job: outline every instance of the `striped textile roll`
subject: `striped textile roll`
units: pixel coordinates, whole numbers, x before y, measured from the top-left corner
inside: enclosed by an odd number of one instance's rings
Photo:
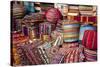
[[[97,61],[97,52],[95,51],[84,48],[85,61],[94,62],[92,61]]]
[[[39,33],[41,34],[50,35],[52,30],[55,30],[53,28],[55,25],[48,22],[43,22],[45,23],[40,23],[39,26]]]
[[[80,26],[79,22],[75,21],[68,21],[70,20],[66,21],[67,20],[63,21],[63,27],[62,25],[63,30],[63,34],[64,42],[71,42],[78,41],[79,35],[79,26]]]
[[[22,32],[24,35],[25,36],[29,36],[29,29],[26,25],[22,25]]]
[[[95,27],[91,25],[81,25],[79,35],[80,33],[79,38],[80,41],[81,39],[82,41],[83,37],[85,30],[96,30],[96,27]]]

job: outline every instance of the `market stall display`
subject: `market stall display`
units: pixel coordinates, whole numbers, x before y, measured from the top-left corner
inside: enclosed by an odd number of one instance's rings
[[[97,49],[98,51],[97,42],[97,6],[93,5],[76,5],[72,4],[54,3],[35,2],[29,1],[11,1],[11,65],[14,66],[36,65],[51,64],[70,63],[86,62],[90,62],[97,61]]]

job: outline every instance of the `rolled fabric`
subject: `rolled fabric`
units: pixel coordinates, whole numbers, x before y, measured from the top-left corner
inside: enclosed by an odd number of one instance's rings
[[[29,36],[29,29],[26,25],[22,25],[22,32],[25,36]]]
[[[40,23],[39,26],[39,33],[41,34],[50,35],[51,33],[54,29],[54,27],[55,25],[48,22],[43,22],[45,23]]]

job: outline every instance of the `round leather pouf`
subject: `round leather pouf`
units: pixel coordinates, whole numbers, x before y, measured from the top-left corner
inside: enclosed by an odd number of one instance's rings
[[[51,22],[52,23],[57,23],[57,21],[61,19],[62,16],[60,12],[57,8],[53,8],[49,9],[46,13],[46,17],[47,21]]]

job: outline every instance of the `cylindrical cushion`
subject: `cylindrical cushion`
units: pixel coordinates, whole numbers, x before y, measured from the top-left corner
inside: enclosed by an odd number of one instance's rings
[[[96,27],[94,27],[91,25],[81,25],[80,30],[79,40],[82,40],[85,30],[96,30]]]
[[[84,33],[84,35],[82,41],[82,45],[89,49],[96,50],[97,50],[97,32],[93,30],[86,30]]]
[[[64,42],[71,42],[78,41],[79,35],[79,26],[80,26],[79,22],[75,21],[65,21],[67,20],[63,21],[63,27],[62,25],[63,31],[63,36]]]
[[[62,16],[61,15],[60,11],[56,8],[53,8],[49,9],[46,13],[46,17],[47,21],[48,21],[52,23],[56,23],[59,19],[61,19]]]

